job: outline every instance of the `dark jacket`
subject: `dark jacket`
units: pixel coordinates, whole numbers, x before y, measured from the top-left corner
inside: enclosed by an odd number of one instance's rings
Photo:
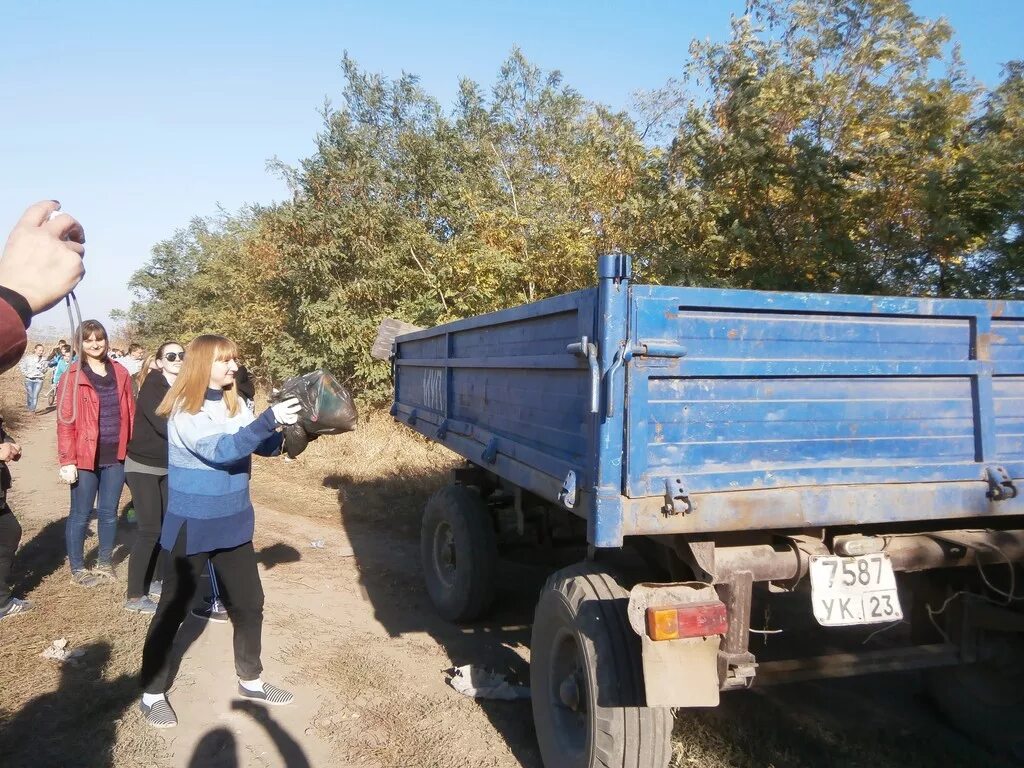
[[[11,473],[6,462],[0,461],[0,514],[7,512],[6,494],[12,483]],[[13,438],[7,433],[4,427],[2,417],[0,417],[0,443],[15,442]]]
[[[134,461],[149,466],[166,468],[168,464],[167,419],[156,414],[156,409],[168,391],[170,386],[162,373],[158,371],[150,371],[139,390],[132,438],[127,447],[127,455]]]
[[[239,396],[251,403],[255,397],[255,383],[252,379],[247,369],[244,365],[238,365],[234,380],[236,391]]]

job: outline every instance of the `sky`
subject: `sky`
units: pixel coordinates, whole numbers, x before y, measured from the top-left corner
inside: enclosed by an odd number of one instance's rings
[[[312,154],[325,97],[339,103],[343,83],[339,61],[346,50],[363,68],[393,78],[407,72],[418,75],[425,90],[449,106],[464,75],[488,87],[511,48],[518,45],[535,65],[562,71],[566,81],[586,97],[617,108],[628,108],[635,90],[657,88],[683,70],[692,38],[728,39],[730,14],[743,12],[743,0],[632,0],[548,0],[391,2],[228,0],[177,0],[172,3],[113,2],[109,0],[52,0],[44,4],[0,0],[0,240],[4,238],[28,203],[55,198],[84,224],[87,236],[87,276],[76,292],[84,315],[108,322],[111,310],[129,306],[128,278],[148,260],[151,247],[197,217],[287,198],[286,185],[266,167],[272,157],[291,165]],[[943,16],[954,26],[969,72],[987,86],[997,84],[1004,61],[1023,57],[1024,2],[1017,0],[911,0],[915,13],[932,18]],[[61,305],[36,319],[34,329],[67,327],[66,310]]]

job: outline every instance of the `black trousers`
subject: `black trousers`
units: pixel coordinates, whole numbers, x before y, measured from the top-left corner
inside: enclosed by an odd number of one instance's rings
[[[185,555],[185,529],[183,525],[173,549],[169,554],[160,602],[151,622],[144,647],[140,680],[145,693],[165,693],[168,687],[170,668],[170,655],[177,631],[188,612],[207,561],[212,561],[218,581],[230,595],[231,601],[227,608],[232,625],[236,674],[240,679],[251,680],[259,677],[262,670],[260,657],[264,600],[264,594],[258,573],[256,556],[251,541],[231,549]]]
[[[10,574],[15,554],[19,545],[22,533],[21,527],[10,508],[4,503],[0,510],[0,609],[5,608],[12,597],[10,579]]]
[[[126,476],[137,518],[137,535],[131,551],[128,566],[127,599],[140,598],[147,594],[151,580],[162,580],[167,557],[158,543],[168,496],[166,475],[161,476],[143,473],[127,472]]]

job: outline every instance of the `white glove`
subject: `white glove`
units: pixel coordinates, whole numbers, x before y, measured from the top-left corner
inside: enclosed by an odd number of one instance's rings
[[[60,468],[59,473],[60,480],[65,483],[71,485],[78,481],[78,471],[76,466],[72,464],[65,465]]]
[[[271,406],[272,411],[276,422],[281,425],[290,425],[296,423],[298,419],[298,415],[301,411],[302,407],[297,397],[289,399]]]

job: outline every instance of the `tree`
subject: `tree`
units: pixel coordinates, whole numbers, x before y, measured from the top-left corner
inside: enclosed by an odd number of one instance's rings
[[[735,19],[729,43],[694,42],[684,84],[706,89],[706,100],[691,99],[679,124],[667,161],[663,209],[677,229],[658,261],[665,280],[682,279],[755,288],[867,292],[958,294],[965,253],[979,242],[960,207],[961,164],[968,146],[978,86],[966,78],[956,48],[947,54],[952,32],[946,22],[918,18],[903,0],[813,0],[778,4],[757,0],[748,15]]]
[[[339,105],[324,104],[322,129],[310,155],[295,168],[274,164],[291,186],[292,200],[193,223],[153,249],[152,259],[131,280],[137,299],[125,316],[152,343],[212,331],[234,337],[258,372],[273,380],[326,366],[368,400],[386,400],[390,390],[389,369],[368,356],[377,325],[389,315],[424,327],[593,285],[597,254],[632,252],[638,277],[649,282],[793,290],[964,296],[1021,294],[1024,265],[1024,64],[1011,62],[1001,85],[988,94],[966,76],[948,24],[915,16],[905,0],[754,0],[726,42],[694,42],[683,78],[639,98],[637,117],[589,102],[555,71],[543,71],[514,48],[489,89],[465,79],[448,115],[410,73],[393,80],[361,70],[346,54],[341,63],[346,82]]]

